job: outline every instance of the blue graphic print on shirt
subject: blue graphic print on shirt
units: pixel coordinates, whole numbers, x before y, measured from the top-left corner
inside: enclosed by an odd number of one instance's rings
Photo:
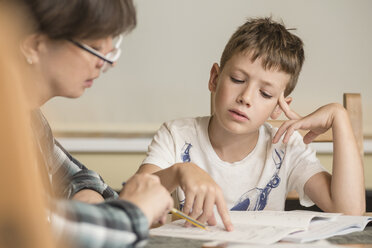
[[[191,162],[190,154],[190,150],[192,146],[192,144],[190,143],[185,142],[185,143],[181,151],[181,158],[182,162]],[[181,200],[180,200],[179,204],[180,206],[180,210],[182,210],[185,202],[185,199]]]
[[[280,183],[281,180],[278,174],[280,170],[283,160],[284,151],[280,150],[280,153],[276,148],[273,153],[272,158],[275,165],[276,169],[273,175],[270,180],[264,188],[259,188],[257,187],[248,191],[241,196],[235,205],[231,210],[236,211],[252,211],[263,210],[267,204],[268,198],[270,193],[272,189],[277,187]]]
[[[190,143],[185,142],[185,143],[181,151],[181,160],[184,162],[189,162],[191,161],[189,151],[190,153],[190,150],[192,146],[192,144]]]

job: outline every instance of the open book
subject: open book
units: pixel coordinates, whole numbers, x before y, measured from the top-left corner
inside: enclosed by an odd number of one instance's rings
[[[364,229],[368,222],[372,220],[371,217],[355,216],[344,216],[340,214],[305,211],[230,211],[230,216],[235,230],[231,232],[226,232],[221,221],[215,226],[208,227],[207,231],[195,227],[183,228],[184,220],[178,220],[154,229],[149,230],[151,235],[162,236],[178,237],[203,240],[211,240],[232,242],[256,244],[271,244],[283,240],[298,242],[303,242],[326,238],[332,236],[347,233]]]
[[[331,221],[323,219],[324,220],[314,220],[310,223],[309,228],[305,231],[296,232],[289,235],[283,239],[284,241],[297,242],[301,243],[305,242],[309,242],[321,239],[325,239],[334,236],[347,234],[353,232],[359,231],[363,231],[366,226],[368,222],[372,221],[372,217],[362,216],[346,216],[342,215]]]

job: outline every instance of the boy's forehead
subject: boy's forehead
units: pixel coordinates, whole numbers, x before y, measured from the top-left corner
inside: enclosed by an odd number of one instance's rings
[[[243,52],[238,52],[234,53],[232,57],[226,62],[226,66],[227,65],[235,67],[244,67],[244,66],[247,62],[249,63],[256,64],[260,65],[261,68],[266,71],[269,71],[282,73],[287,75],[290,76],[290,74],[284,71],[280,66],[281,65],[269,65],[271,64],[265,62],[265,59],[261,56],[256,58],[254,57],[252,52],[242,51]]]

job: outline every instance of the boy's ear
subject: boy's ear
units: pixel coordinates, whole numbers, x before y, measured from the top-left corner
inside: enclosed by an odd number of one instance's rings
[[[214,92],[216,91],[218,78],[220,72],[220,68],[218,64],[216,63],[214,63],[210,71],[210,77],[208,85],[210,92]]]
[[[270,118],[274,120],[278,118],[281,115],[282,111],[282,110],[279,104],[277,104],[273,112],[271,113]],[[284,99],[287,104],[290,105],[291,101],[292,103],[293,98],[292,97],[288,97]]]
[[[38,63],[39,59],[39,54],[40,46],[41,42],[45,39],[44,35],[36,34],[32,34],[30,35],[29,35],[21,42],[20,47],[22,53],[25,57],[26,61],[30,64]]]

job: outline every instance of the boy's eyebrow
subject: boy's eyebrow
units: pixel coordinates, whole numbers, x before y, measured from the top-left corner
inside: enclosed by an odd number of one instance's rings
[[[262,80],[259,81],[266,86],[274,88],[276,87],[273,85],[277,85],[268,81]]]

